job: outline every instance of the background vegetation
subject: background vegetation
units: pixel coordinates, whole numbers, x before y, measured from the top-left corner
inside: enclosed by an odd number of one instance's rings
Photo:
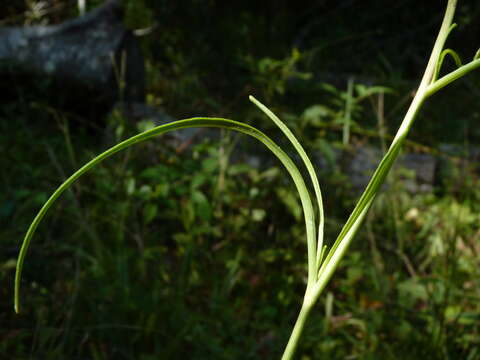
[[[16,359],[276,359],[281,354],[300,306],[306,275],[306,253],[300,207],[293,188],[279,164],[265,158],[242,137],[226,133],[199,132],[192,143],[165,137],[137,147],[104,164],[83,180],[57,206],[35,238],[25,269],[23,314],[13,314],[13,275],[18,246],[35,212],[60,181],[110,143],[122,139],[152,125],[147,118],[135,123],[114,110],[107,119],[78,119],[22,93],[12,84],[13,101],[4,101],[0,110],[1,189],[0,198],[0,355]],[[333,240],[358,196],[336,154],[366,143],[381,147],[400,120],[422,72],[441,18],[444,4],[406,0],[381,8],[376,1],[266,1],[258,2],[125,0],[126,22],[132,28],[153,27],[153,32],[141,38],[148,74],[147,102],[179,119],[196,115],[223,116],[256,124],[274,137],[279,134],[246,99],[250,92],[274,109],[326,166],[319,169],[326,199],[327,239]],[[392,176],[387,190],[379,197],[362,230],[309,321],[299,351],[299,359],[415,359],[424,356],[433,359],[480,359],[480,189],[478,185],[478,164],[466,155],[479,140],[479,74],[472,75],[431,99],[412,130],[410,151],[446,156],[437,150],[446,142],[455,145],[454,165],[443,174],[432,192],[411,194],[404,180],[412,175],[399,168]],[[77,15],[76,2],[16,0],[0,8],[2,25],[55,24]],[[480,3],[461,0],[456,19],[460,26],[449,40],[467,58],[478,46]],[[349,141],[344,138],[347,99],[351,101]],[[102,2],[86,2],[90,9]],[[95,123],[98,131],[82,125]]]

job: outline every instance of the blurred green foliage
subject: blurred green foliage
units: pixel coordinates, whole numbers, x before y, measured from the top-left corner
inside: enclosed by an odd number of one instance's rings
[[[216,138],[199,133],[194,144],[177,144],[167,136],[118,155],[78,183],[47,218],[35,241],[25,270],[23,315],[13,313],[13,274],[18,245],[33,215],[49,194],[69,173],[106,146],[76,125],[71,131],[69,115],[41,110],[20,98],[16,106],[2,110],[0,121],[1,186],[0,201],[0,324],[0,354],[16,359],[274,359],[280,356],[298,311],[306,279],[304,231],[298,197],[280,165],[272,162],[260,167],[241,161],[242,155],[258,151],[240,137],[221,132]],[[230,3],[217,1],[124,1],[127,23],[133,28],[156,27],[152,33],[141,38],[146,57],[149,84],[147,98],[149,105],[163,106],[179,118],[194,115],[224,115],[259,124],[275,137],[275,129],[247,104],[246,95],[253,92],[276,110],[306,143],[307,150],[319,153],[330,165],[320,173],[326,197],[327,239],[334,238],[356,198],[335,154],[349,146],[342,143],[347,99],[354,100],[350,115],[351,142],[379,143],[377,97],[385,92],[386,130],[394,128],[403,110],[424,52],[428,51],[431,28],[417,21],[439,5],[408,1],[367,13],[361,19],[351,2],[295,2]],[[360,235],[312,315],[299,349],[300,359],[480,359],[480,262],[479,253],[480,193],[476,174],[451,174],[438,194],[409,194],[399,173],[392,175],[388,189],[379,197]],[[478,139],[478,84],[468,79],[428,105],[413,134],[416,141],[433,147],[440,141],[472,142]],[[52,11],[41,15],[27,11],[41,2],[13,1],[0,11],[7,24],[57,23],[76,14],[76,8],[57,1],[43,2]],[[148,121],[133,124],[114,111],[107,122],[117,141],[144,129]],[[480,26],[474,20],[479,4],[466,2],[459,10],[459,26]],[[345,86],[353,74],[355,86],[350,94]],[[404,32],[398,23],[417,25]],[[100,1],[86,1],[90,9]],[[412,18],[412,3],[419,15]],[[467,49],[472,39],[461,42]]]

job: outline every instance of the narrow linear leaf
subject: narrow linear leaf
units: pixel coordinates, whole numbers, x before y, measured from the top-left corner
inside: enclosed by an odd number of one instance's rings
[[[441,52],[437,60],[434,73],[432,78],[430,82],[433,83],[438,78],[441,68],[443,62],[443,58],[447,55],[442,53],[444,52]],[[443,43],[441,47],[442,49],[444,45],[444,44],[453,30],[457,27],[457,23],[452,23],[443,35]],[[456,66],[460,66],[462,65],[458,65]]]
[[[435,74],[433,78],[433,82],[434,81],[439,78],[438,77],[442,68],[444,60],[447,55],[450,55],[453,59],[457,67],[459,68],[462,66],[462,62],[460,57],[457,52],[451,49],[444,49],[441,54],[438,62],[436,67]]]
[[[371,205],[381,186],[384,182],[388,173],[393,165],[400,151],[403,141],[399,141],[392,145],[382,160],[379,166],[374,173],[370,181],[351,214],[326,257],[324,264],[325,265],[329,262],[342,241],[348,243],[352,238],[346,239],[346,235],[350,233],[352,228],[357,227],[359,223],[361,223],[368,209]]]
[[[480,49],[478,49],[474,56],[473,60],[476,60],[480,58]]]
[[[258,100],[252,96],[248,98],[275,123],[285,135],[294,147],[297,152],[300,156],[303,162],[306,167],[313,185],[317,201],[319,212],[318,244],[315,243],[315,235],[312,239],[308,238],[309,266],[309,281],[313,281],[316,279],[316,275],[319,265],[320,252],[323,246],[324,228],[324,214],[323,201],[319,183],[315,170],[309,158],[304,149],[297,139],[287,126],[269,109]],[[314,218],[312,217],[311,221],[314,222]]]
[[[30,226],[24,238],[19,255],[16,268],[14,303],[15,311],[18,313],[20,309],[19,305],[21,277],[25,258],[32,239],[38,226],[47,212],[60,195],[72,185],[77,179],[102,161],[122,150],[167,132],[194,127],[209,127],[222,128],[235,131],[246,134],[255,138],[261,142],[280,160],[287,170],[292,178],[299,193],[304,213],[307,232],[307,236],[313,237],[315,233],[315,227],[311,220],[314,216],[313,207],[308,190],[298,168],[286,153],[272,140],[259,130],[251,126],[232,120],[220,118],[193,118],[177,121],[162,125],[146,131],[130,138],[110,148],[93,159],[78,170],[60,185],[45,203],[36,216]]]
[[[429,97],[456,80],[466,75],[480,66],[480,57],[468,63],[455,70],[444,76],[432,83],[426,88],[425,93],[425,98]]]

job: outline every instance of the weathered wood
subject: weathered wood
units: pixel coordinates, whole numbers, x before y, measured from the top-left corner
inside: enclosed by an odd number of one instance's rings
[[[59,25],[49,26],[17,27],[0,28],[0,79],[3,83],[3,87],[8,86],[13,97],[18,94],[18,88],[29,86],[27,90],[41,83],[43,93],[47,93],[54,106],[61,106],[81,102],[83,108],[90,106],[103,105],[107,111],[118,99],[128,102],[142,101],[144,97],[144,62],[136,37],[123,26],[123,12],[118,0],[109,0],[102,6],[87,14]]]

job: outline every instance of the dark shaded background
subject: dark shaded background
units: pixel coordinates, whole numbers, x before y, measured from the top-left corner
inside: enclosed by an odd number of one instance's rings
[[[0,273],[2,286],[0,305],[0,358],[27,359],[279,359],[301,302],[305,272],[304,231],[297,198],[282,168],[272,162],[259,168],[229,160],[248,158],[250,144],[224,133],[213,140],[201,132],[193,143],[160,139],[117,156],[88,175],[52,209],[35,238],[26,263],[23,286],[23,314],[16,316],[12,308],[14,265],[20,241],[36,211],[63,179],[110,144],[135,134],[148,125],[125,116],[118,109],[98,111],[89,101],[89,93],[78,94],[78,103],[93,109],[80,116],[70,109],[57,109],[40,81],[12,83],[4,79],[0,86],[4,95],[0,113],[1,192],[0,199]],[[125,23],[132,29],[154,27],[151,33],[139,38],[146,61],[146,103],[179,119],[197,115],[229,117],[257,125],[276,138],[277,132],[246,100],[250,93],[269,104],[304,140],[306,149],[332,162],[321,176],[326,198],[328,242],[333,240],[357,198],[341,161],[333,155],[351,149],[342,146],[339,125],[329,118],[321,125],[303,122],[305,110],[320,103],[336,114],[342,112],[348,79],[367,86],[386,86],[396,91],[385,97],[386,131],[393,135],[408,105],[409,95],[419,82],[440,24],[445,1],[241,1],[201,1],[125,0]],[[307,327],[299,351],[302,359],[412,359],[427,355],[429,359],[479,359],[480,337],[478,252],[478,162],[467,155],[479,139],[479,73],[475,73],[444,90],[426,104],[410,136],[418,144],[408,150],[437,156],[444,143],[455,149],[455,166],[430,193],[410,194],[402,183],[412,174],[397,174],[377,204],[358,238],[321,300]],[[0,6],[1,25],[58,24],[77,15],[76,1],[44,1],[46,13],[35,18],[26,1],[14,0]],[[476,1],[459,1],[456,18],[458,26],[447,42],[468,62],[480,46],[480,4]],[[380,147],[374,97],[357,108],[351,145],[365,144]],[[103,2],[87,1],[90,10]],[[298,58],[291,64],[293,49],[298,49]],[[453,61],[446,61],[445,70],[453,69]],[[337,90],[327,92],[325,83]]]

